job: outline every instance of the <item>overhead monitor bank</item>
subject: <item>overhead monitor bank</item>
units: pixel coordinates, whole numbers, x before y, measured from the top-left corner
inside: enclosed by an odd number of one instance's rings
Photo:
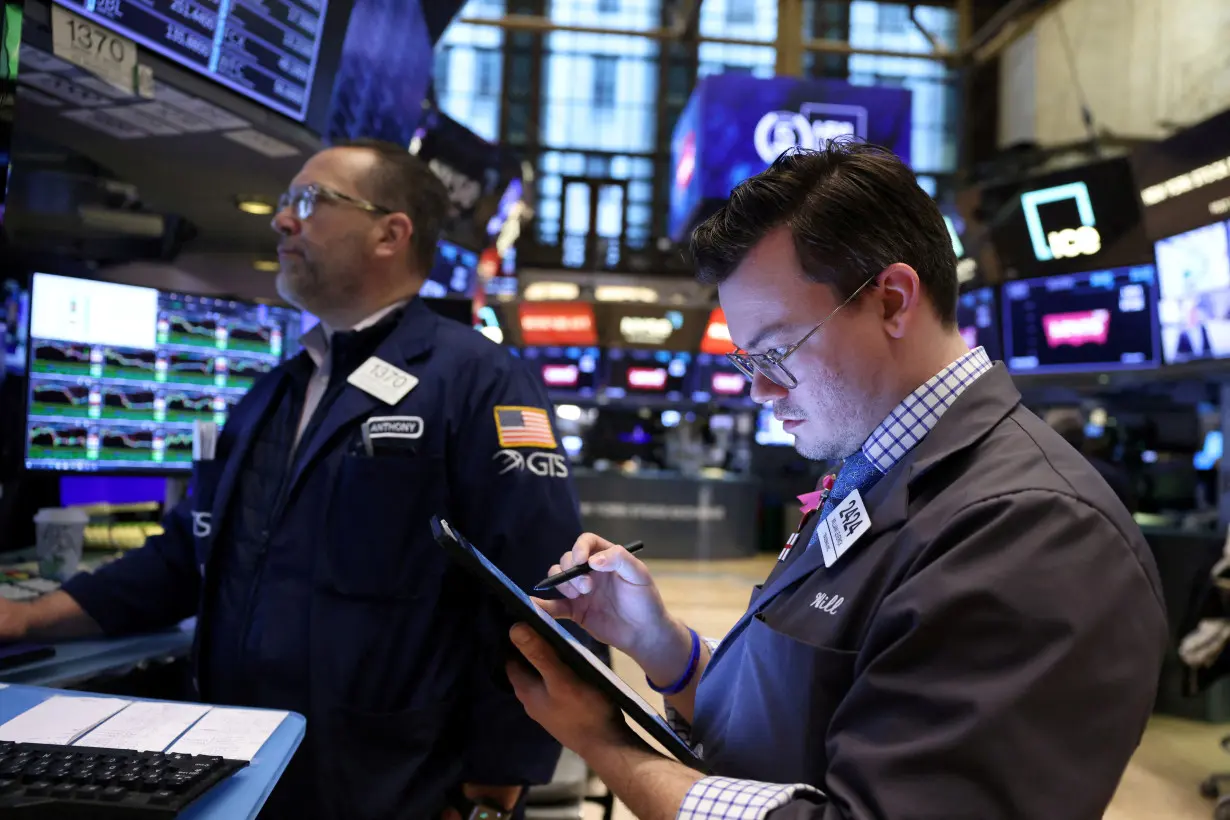
[[[256,380],[297,350],[301,318],[296,310],[127,285],[37,273],[33,276],[30,305],[29,375],[25,462],[28,469],[76,472],[167,472],[191,469],[193,421],[224,423],[229,413]]]
[[[190,68],[270,108],[301,122],[307,117],[330,0],[263,0],[258,3],[232,2],[194,2],[190,0],[57,0],[61,5],[118,32],[165,57]],[[67,36],[87,46],[93,35],[89,30],[66,19]]]
[[[991,238],[1002,266],[1016,278],[1071,273],[1148,263],[1153,250],[1140,228],[1140,209],[1130,166],[1126,158],[1118,158],[1001,185],[987,186],[982,195],[983,207],[996,216],[991,223]]]
[[[1132,267],[1009,282],[1003,286],[1004,357],[1010,371],[1018,373],[1078,372],[1151,367],[1158,363],[1155,272],[1151,264]]]
[[[744,74],[723,74],[700,79],[677,123],[672,138],[672,180],[668,232],[673,240],[682,242],[696,223],[727,198],[734,186],[767,168],[780,154],[793,147],[816,149],[835,138],[852,137],[889,148],[908,163],[910,159],[912,93],[908,89],[855,85],[839,80],[806,80],[788,77],[758,78]]]
[[[1160,290],[1159,317],[1163,358],[1169,364],[1230,357],[1230,222],[1220,221],[1215,223],[1160,240],[1155,245]]]
[[[1145,225],[1150,238],[1168,237],[1230,217],[1230,111],[1224,111],[1165,140],[1138,148],[1131,156],[1143,209]]]

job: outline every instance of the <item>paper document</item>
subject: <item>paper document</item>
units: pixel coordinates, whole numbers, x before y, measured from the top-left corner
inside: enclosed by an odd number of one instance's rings
[[[57,696],[47,699],[0,726],[0,741],[28,742],[54,744],[69,744],[130,704],[127,700],[112,698]]]
[[[173,753],[212,755],[234,760],[245,760],[250,761],[288,715],[286,711],[269,711],[215,707],[203,717],[167,751]]]
[[[163,751],[191,726],[210,710],[209,706],[195,704],[163,702],[134,702],[76,741],[74,745],[82,746],[143,751]]]

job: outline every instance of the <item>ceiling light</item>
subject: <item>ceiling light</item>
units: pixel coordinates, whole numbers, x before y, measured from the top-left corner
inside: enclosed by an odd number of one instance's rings
[[[254,269],[263,272],[272,273],[276,273],[280,271],[280,265],[277,260],[267,259],[260,259],[253,262]]]
[[[237,197],[236,207],[243,212],[254,215],[267,216],[273,214],[275,210],[273,204],[264,198],[248,196]]]

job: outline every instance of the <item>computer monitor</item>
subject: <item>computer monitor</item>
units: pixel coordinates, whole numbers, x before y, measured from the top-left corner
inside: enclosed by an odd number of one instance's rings
[[[605,393],[608,398],[622,398],[628,396],[657,397],[678,401],[683,397],[692,360],[691,353],[637,349],[626,350],[615,348],[608,351],[608,375]]]
[[[1155,272],[1151,264],[1100,271],[1009,282],[1002,289],[1005,357],[1009,370],[1016,373],[1045,373],[1154,367],[1158,360]]]
[[[225,422],[228,414],[257,379],[277,366],[297,340],[300,317],[297,310],[221,298],[198,296],[115,283],[36,273],[33,278],[30,305],[29,377],[24,455],[26,469],[68,472],[167,473],[191,470],[193,421]]]
[[[751,382],[725,355],[716,355],[702,352],[698,354],[692,372],[691,398],[698,403],[715,402],[726,404],[751,404],[750,392]]]
[[[519,352],[519,356],[539,375],[550,397],[564,399],[582,399],[593,398],[599,389],[603,362],[602,352],[596,347],[528,347]]]
[[[207,77],[263,105],[301,122],[307,118],[323,42],[328,31],[337,36],[341,30],[337,19],[326,25],[331,0],[313,0],[297,3],[275,0],[266,2],[222,4],[189,2],[153,3],[130,0],[58,0],[74,12],[134,40],[139,45]],[[102,56],[119,65],[123,58],[123,42],[113,41],[108,45],[99,40],[98,49],[108,49]],[[345,19],[351,3],[334,1],[336,15]],[[329,79],[333,72],[327,70],[323,78]]]
[[[1002,359],[1003,353],[998,318],[995,288],[987,286],[969,290],[960,295],[957,310],[957,322],[962,337],[971,350],[981,346],[993,361]]]
[[[1230,356],[1230,223],[1218,222],[1213,224],[1163,239],[1155,243],[1159,288],[1159,319],[1163,360],[1168,364],[1199,360],[1218,359]]]

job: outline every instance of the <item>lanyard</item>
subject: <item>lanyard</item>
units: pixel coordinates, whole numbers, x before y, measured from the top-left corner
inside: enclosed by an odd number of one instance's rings
[[[822,487],[821,493],[817,499],[815,506],[805,512],[796,528],[787,541],[777,559],[779,563],[787,560],[802,531],[806,528],[812,516],[822,509],[832,489],[836,476],[830,475],[824,478],[821,483]]]

